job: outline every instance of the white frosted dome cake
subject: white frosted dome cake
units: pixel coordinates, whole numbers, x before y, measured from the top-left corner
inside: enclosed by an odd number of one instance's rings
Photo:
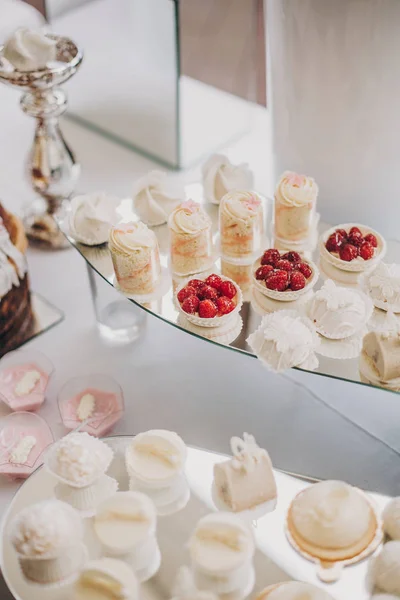
[[[375,536],[377,528],[376,518],[366,497],[357,489],[341,481],[324,481],[310,486],[298,495],[293,501],[288,514],[288,526],[290,533],[297,544],[302,550],[309,552],[314,556],[329,559],[351,558],[357,555],[369,545]]]
[[[327,280],[319,291],[316,292],[309,305],[308,310],[308,315],[315,325],[318,332],[325,337],[333,339],[341,339],[349,337],[357,332],[365,325],[370,313],[367,309],[367,305],[361,294],[355,291],[342,287],[336,285],[333,280]]]
[[[392,499],[387,505],[383,513],[383,521],[385,533],[393,540],[400,541],[400,497]]]
[[[333,600],[332,596],[325,591],[313,585],[306,583],[293,581],[280,584],[260,593],[256,600]]]
[[[390,310],[396,313],[400,312],[400,264],[388,264],[380,262],[372,272],[365,277],[364,282],[364,286],[372,301],[376,307],[385,310]]]
[[[400,541],[392,541],[385,544],[381,552],[376,556],[371,565],[372,575],[373,581],[376,587],[381,591],[396,595],[400,595]]]

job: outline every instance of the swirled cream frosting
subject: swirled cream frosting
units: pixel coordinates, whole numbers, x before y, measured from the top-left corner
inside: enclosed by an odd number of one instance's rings
[[[26,72],[44,69],[48,64],[56,59],[56,41],[46,36],[43,32],[33,30],[26,28],[20,28],[15,31],[9,39],[5,42],[2,54],[12,65],[17,70]]]
[[[221,201],[220,208],[220,215],[236,220],[248,221],[258,217],[263,210],[261,198],[254,192],[246,191],[234,191],[225,195]]]
[[[155,233],[139,220],[138,222],[123,223],[116,226],[111,229],[109,237],[109,242],[114,247],[112,248],[122,253],[127,254],[147,248],[152,248],[157,246],[157,239]]]
[[[181,234],[193,235],[205,230],[210,229],[212,224],[211,220],[200,204],[190,200],[184,202],[173,211],[169,218],[168,223],[169,227],[175,232]]]
[[[253,175],[247,164],[233,165],[225,155],[215,154],[209,158],[207,162],[202,166],[203,183],[205,198],[210,202],[218,205],[225,194],[234,190],[249,189],[253,188]]]
[[[166,173],[159,171],[152,171],[135,182],[132,194],[134,207],[141,220],[149,226],[156,226],[166,223],[170,214],[182,201],[184,197],[183,190],[173,189],[171,182]]]
[[[288,171],[282,175],[276,187],[275,196],[278,202],[289,207],[301,207],[305,205],[312,204],[316,202],[318,194],[318,187],[313,178]]]
[[[69,219],[69,232],[76,241],[89,245],[98,245],[107,242],[110,229],[118,220],[117,209],[119,202],[118,198],[108,195],[104,192],[95,192],[90,194],[77,196],[72,199],[70,207]]]

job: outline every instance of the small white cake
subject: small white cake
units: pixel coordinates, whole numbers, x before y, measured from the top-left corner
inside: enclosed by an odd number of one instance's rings
[[[290,581],[272,586],[263,591],[257,596],[256,600],[333,600],[332,596],[325,591],[311,584],[294,581]]]
[[[131,568],[122,561],[110,558],[102,558],[100,559],[91,561],[85,565],[81,572],[78,580],[75,585],[73,593],[72,600],[137,600],[139,597],[139,586],[136,578]]]
[[[383,513],[383,521],[385,533],[393,540],[400,541],[400,497],[396,497],[391,500],[387,505]]]
[[[266,366],[273,371],[280,372],[296,366],[310,370],[316,369],[319,363],[314,352],[319,344],[319,340],[309,319],[301,316],[295,311],[282,310],[264,316],[258,329],[250,335],[247,341],[253,351]]]
[[[13,519],[10,529],[10,538],[13,546],[18,555],[20,565],[23,575],[27,580],[44,585],[60,582],[76,574],[84,562],[85,554],[83,543],[83,529],[81,519],[78,513],[67,504],[54,499],[40,502],[24,509]]]
[[[49,63],[56,60],[56,41],[50,38],[39,30],[33,30],[26,28],[21,28],[16,30],[12,36],[5,42],[2,54],[12,65],[16,70],[25,72],[41,70],[47,67]]]
[[[111,227],[115,225],[119,219],[116,210],[119,204],[119,199],[108,195],[104,192],[99,191],[90,194],[77,196],[73,198],[70,205],[69,222],[69,233],[75,240],[89,246],[101,245],[107,241]]]
[[[214,467],[214,481],[217,494],[233,513],[253,508],[276,498],[277,494],[277,488],[270,458],[266,450],[260,448],[256,443],[254,437],[244,433],[243,440],[237,437],[231,438],[231,445],[233,456],[230,460],[218,463]]]
[[[235,190],[248,189],[253,189],[254,178],[252,173],[247,164],[243,163],[235,166],[226,156],[219,154],[213,154],[206,162],[203,166],[202,170],[204,193],[206,200],[214,204],[219,204],[223,196],[227,193]]]
[[[167,222],[169,216],[178,205],[184,201],[184,191],[179,189],[173,189],[171,182],[166,173],[159,171],[152,171],[135,182],[132,192],[133,204],[136,211],[142,221],[149,226],[156,226],[161,225]]]
[[[364,280],[366,289],[372,301],[376,307],[385,310],[390,310],[396,313],[400,312],[400,264],[388,264],[380,262],[372,272],[366,276]]]
[[[336,285],[333,280],[327,280],[319,291],[317,291],[311,300],[308,309],[308,315],[319,333],[325,337],[332,339],[343,339],[351,336],[362,329],[369,317],[366,303],[361,294],[356,291],[341,287]]]
[[[389,593],[390,594],[400,595],[400,541],[391,541],[384,545],[380,553],[373,560],[371,564],[371,572],[373,581],[375,585],[380,591]]]

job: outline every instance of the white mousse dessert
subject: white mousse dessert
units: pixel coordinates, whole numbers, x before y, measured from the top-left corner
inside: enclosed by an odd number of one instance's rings
[[[36,71],[44,69],[52,62],[56,60],[56,40],[52,39],[40,31],[26,28],[19,28],[5,42],[2,53],[3,57],[7,59],[16,70],[24,72]]]
[[[119,219],[116,210],[119,204],[119,199],[108,195],[104,192],[99,191],[90,194],[77,196],[72,199],[70,206],[68,221],[70,235],[77,241],[90,246],[100,245],[107,242],[111,227],[117,223]]]
[[[252,173],[247,164],[243,163],[235,166],[227,157],[221,154],[213,154],[204,164],[202,168],[202,172],[204,193],[206,200],[214,204],[219,204],[225,194],[234,190],[249,189],[253,189],[254,178]]]
[[[137,600],[139,597],[139,585],[134,573],[130,567],[122,561],[111,558],[102,558],[88,562],[81,571],[73,591],[72,600]]]

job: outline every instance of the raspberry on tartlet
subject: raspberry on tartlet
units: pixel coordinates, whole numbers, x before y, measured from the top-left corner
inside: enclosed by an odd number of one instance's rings
[[[199,316],[202,318],[214,318],[217,314],[217,306],[212,300],[206,299],[201,301],[200,302],[198,308]]]
[[[222,280],[220,276],[216,274],[212,274],[207,277],[205,283],[208,285],[214,288],[219,291],[222,283]]]
[[[365,260],[369,260],[374,257],[374,248],[372,244],[368,242],[365,241],[361,246],[359,251],[359,255]]]
[[[295,270],[301,272],[307,280],[308,279],[312,276],[312,270],[310,266],[306,263],[304,262],[302,262],[297,265],[296,264]]]
[[[200,301],[199,300],[196,295],[191,295],[184,300],[181,305],[183,311],[189,314],[194,314],[198,311]]]
[[[279,270],[283,270],[289,272],[293,270],[293,263],[288,260],[284,259],[281,259],[277,261],[275,265],[275,268]]]
[[[236,294],[236,289],[234,284],[230,281],[224,280],[226,281],[222,281],[220,288],[220,291],[221,295],[228,297],[230,299],[234,298]]]
[[[278,291],[284,291],[287,289],[289,282],[289,273],[286,271],[280,270],[269,276],[265,283],[267,288],[271,290]]]
[[[289,286],[292,291],[298,291],[304,288],[306,284],[306,279],[304,275],[299,271],[295,271],[290,274],[290,282]]]
[[[285,260],[287,260],[292,263],[298,263],[302,261],[302,259],[299,253],[294,251],[290,251],[286,253],[280,257]]]
[[[341,233],[336,232],[332,234],[331,234],[328,239],[326,243],[326,249],[330,252],[339,252],[343,244],[346,243],[346,238],[343,237]]]
[[[339,253],[340,259],[346,261],[346,262],[350,262],[355,259],[358,255],[358,251],[357,247],[351,244],[347,243],[345,245],[341,247]]]
[[[362,234],[358,228],[352,228],[348,236],[348,243],[349,243],[357,247],[361,246],[363,242],[363,238]]]
[[[177,295],[178,301],[182,304],[184,300],[190,296],[195,295],[194,292],[194,288],[190,287],[191,286],[186,286],[179,291]]]
[[[217,302],[218,314],[221,315],[229,314],[231,312],[235,309],[235,304],[232,300],[225,296],[222,296],[217,299]]]
[[[264,252],[264,253],[261,259],[261,265],[265,265],[270,264],[270,265],[275,266],[276,262],[280,259],[280,254],[279,250],[275,249],[269,249]]]
[[[199,290],[198,295],[202,300],[205,299],[217,300],[219,293],[215,288],[210,286],[211,285],[204,284]]]
[[[364,241],[369,243],[374,247],[372,248],[376,248],[378,247],[378,243],[377,239],[375,235],[371,233],[368,234],[364,236]]]
[[[257,280],[264,280],[274,272],[274,269],[272,265],[261,265],[256,271],[255,276]]]

